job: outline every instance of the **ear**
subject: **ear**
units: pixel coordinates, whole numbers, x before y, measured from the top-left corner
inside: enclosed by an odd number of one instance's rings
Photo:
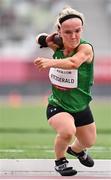
[[[57,31],[57,32],[60,37],[61,37],[61,30],[59,25]]]

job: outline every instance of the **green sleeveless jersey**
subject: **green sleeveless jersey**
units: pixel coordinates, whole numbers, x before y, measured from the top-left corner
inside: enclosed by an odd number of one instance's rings
[[[78,84],[76,88],[65,90],[66,91],[56,88],[53,84],[52,87],[52,93],[49,97],[48,100],[49,104],[56,106],[58,106],[58,105],[64,109],[65,110],[71,112],[78,112],[84,110],[92,99],[91,94],[91,87],[93,83],[93,61],[90,63],[86,62],[81,65],[78,69]],[[61,49],[57,49],[54,54],[53,57],[55,59],[61,59],[66,58],[64,55],[62,50]],[[86,41],[81,39],[80,44],[90,44]],[[72,54],[72,56],[77,53],[77,48]]]

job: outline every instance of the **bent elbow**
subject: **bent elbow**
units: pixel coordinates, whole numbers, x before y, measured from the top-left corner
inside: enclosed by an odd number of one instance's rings
[[[80,65],[77,63],[72,62],[72,69],[78,69]]]
[[[72,69],[78,69],[80,65],[80,63],[76,60],[75,60],[72,58],[70,58],[70,62],[71,62]]]

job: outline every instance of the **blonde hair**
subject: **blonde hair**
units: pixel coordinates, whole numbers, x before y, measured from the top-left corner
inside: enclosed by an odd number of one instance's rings
[[[83,14],[78,11],[74,9],[69,6],[66,7],[65,6],[61,12],[60,11],[58,18],[57,16],[56,24],[55,24],[58,29],[61,25],[60,20],[65,17],[71,15],[73,16],[73,14],[76,18],[76,16],[81,19],[83,25],[85,20],[85,19]]]

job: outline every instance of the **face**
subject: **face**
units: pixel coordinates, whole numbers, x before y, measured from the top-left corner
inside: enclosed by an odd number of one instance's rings
[[[73,18],[69,19],[65,21],[61,24],[60,31],[60,33],[59,31],[61,38],[62,36],[64,47],[68,48],[72,48],[73,49],[77,47],[79,45],[82,31],[82,23],[80,19],[78,18]]]

